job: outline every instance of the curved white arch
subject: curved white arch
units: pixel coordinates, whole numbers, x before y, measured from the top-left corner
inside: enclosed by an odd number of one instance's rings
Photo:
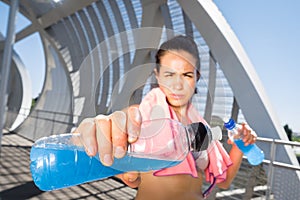
[[[11,131],[15,130],[16,128],[22,124],[27,117],[29,115],[32,102],[32,86],[30,77],[28,72],[18,55],[14,52],[13,53],[13,59],[16,65],[16,67],[20,75],[22,83],[22,89],[23,93],[21,102],[20,111],[19,109],[18,114],[13,124],[11,125],[10,130]]]
[[[12,53],[12,57],[13,63],[12,61],[11,67],[14,67],[20,77],[20,83],[22,94],[21,96],[15,96],[12,98],[18,98],[18,106],[20,107],[17,111],[16,115],[17,115],[10,126],[8,126],[9,130],[12,131],[16,129],[17,127],[21,125],[28,116],[29,115],[32,102],[32,88],[31,79],[28,71],[24,65],[24,64],[18,54],[14,51]],[[4,37],[0,32],[0,41],[4,41]],[[0,50],[2,50],[1,48],[0,46]]]
[[[220,65],[233,91],[241,109],[242,109],[248,123],[260,132],[261,136],[274,138],[287,139],[286,135],[277,118],[256,72],[248,57],[239,41],[219,10],[212,1],[203,0],[193,1],[187,5],[183,0],[179,0],[179,2],[202,35],[214,56]],[[254,107],[251,105],[257,105]]]

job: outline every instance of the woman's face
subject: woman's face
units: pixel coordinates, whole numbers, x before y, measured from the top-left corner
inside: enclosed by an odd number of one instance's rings
[[[197,75],[195,67],[196,63],[196,59],[190,54],[184,51],[180,50],[169,51],[164,55],[160,59],[160,68],[159,72],[155,71],[156,77],[158,81],[159,86],[165,94],[167,98],[169,104],[173,107],[182,107],[187,105],[194,93],[196,85],[197,79]]]

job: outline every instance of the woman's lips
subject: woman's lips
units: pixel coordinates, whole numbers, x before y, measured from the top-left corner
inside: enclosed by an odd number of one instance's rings
[[[170,97],[173,99],[180,100],[178,99],[183,99],[184,97],[184,95],[178,94],[170,94]]]

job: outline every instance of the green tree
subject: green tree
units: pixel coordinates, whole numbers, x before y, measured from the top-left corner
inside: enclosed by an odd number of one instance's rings
[[[292,132],[293,134],[292,128],[291,130],[287,124],[284,126],[284,129],[290,141],[292,141]]]
[[[31,109],[34,108],[34,105],[35,107],[37,100],[38,102],[38,97],[32,99]]]

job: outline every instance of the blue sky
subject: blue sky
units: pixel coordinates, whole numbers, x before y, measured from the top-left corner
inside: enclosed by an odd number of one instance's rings
[[[291,129],[295,132],[300,132],[300,102],[300,63],[297,58],[300,58],[300,25],[299,21],[300,17],[300,0],[287,0],[283,1],[275,0],[251,0],[246,1],[230,0],[213,0],[237,36],[245,50],[263,84],[264,88],[279,119],[282,125],[288,124]]]
[[[35,33],[24,39],[19,42],[15,43],[14,49],[18,54],[29,72],[32,82],[33,97],[37,97],[41,91],[43,86],[43,82],[45,74],[45,61],[43,51],[43,49],[39,35]],[[6,35],[7,29],[7,24],[9,8],[7,5],[0,1],[0,31],[2,35]],[[16,32],[21,30],[31,23],[22,15],[18,13],[16,19]]]
[[[245,50],[264,86],[266,92],[274,109],[277,114],[282,126],[286,124],[295,132],[300,132],[300,108],[299,104],[300,96],[300,85],[297,81],[300,80],[300,65],[297,58],[300,58],[300,25],[299,21],[300,17],[300,0],[287,0],[283,1],[275,0],[251,0],[246,1],[230,0],[214,0],[214,1],[237,36]],[[33,86],[33,96],[36,97],[41,90],[44,77],[44,67],[37,66],[37,64],[44,66],[44,57],[42,47],[39,41],[39,36],[35,34],[16,44],[15,49],[20,55],[26,66],[32,66],[28,69],[34,83]],[[0,1],[0,32],[5,35],[6,31],[7,11],[7,7]],[[17,20],[17,31],[29,24],[19,15],[18,15]],[[37,47],[32,49],[33,44]]]

